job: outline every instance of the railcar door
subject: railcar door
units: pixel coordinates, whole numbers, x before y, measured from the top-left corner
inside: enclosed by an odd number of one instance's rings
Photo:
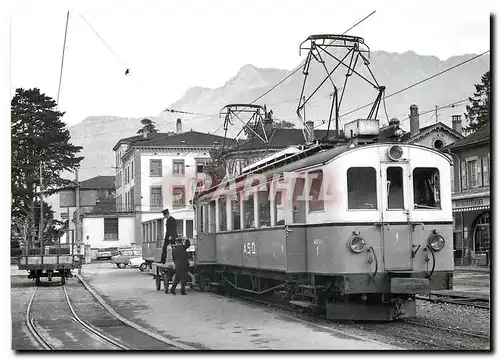
[[[382,215],[383,221],[382,232],[384,248],[384,262],[385,270],[408,270],[412,268],[411,251],[412,242],[411,237],[411,231],[409,223],[409,195],[408,191],[409,187],[409,165],[407,161],[391,162],[381,162],[381,173]]]
[[[208,204],[200,205],[196,206],[196,213],[197,219],[196,224],[197,230],[196,251],[197,263],[212,263],[216,261],[216,246],[215,223],[215,202],[213,201]]]

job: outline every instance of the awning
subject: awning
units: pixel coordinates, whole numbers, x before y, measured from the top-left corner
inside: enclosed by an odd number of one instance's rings
[[[452,211],[453,212],[473,211],[484,210],[490,209],[490,205],[482,205],[478,206],[472,206],[457,208],[453,208]]]

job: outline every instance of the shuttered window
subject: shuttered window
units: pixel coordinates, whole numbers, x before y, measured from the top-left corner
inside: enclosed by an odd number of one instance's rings
[[[462,189],[466,189],[470,187],[469,186],[467,179],[466,172],[466,163],[467,162],[463,161],[461,163],[461,175]]]
[[[118,218],[104,218],[104,240],[118,240]]]
[[[173,160],[173,175],[176,176],[183,176],[185,173],[184,164],[184,160]]]
[[[155,177],[153,176],[157,176],[161,177],[162,175],[162,163],[161,159],[151,159],[150,162],[150,176]]]
[[[175,186],[177,187],[173,187],[172,192],[173,202],[173,206],[174,208],[179,207],[184,207],[186,202],[185,195],[185,188],[182,186]]]
[[[483,172],[482,171],[483,186],[489,186],[490,184],[489,179],[490,175],[489,166],[489,155],[488,157],[484,157],[482,160],[482,164]]]
[[[150,192],[150,203],[151,207],[157,208],[159,207],[161,208],[163,204],[161,191],[161,187],[151,187]]]

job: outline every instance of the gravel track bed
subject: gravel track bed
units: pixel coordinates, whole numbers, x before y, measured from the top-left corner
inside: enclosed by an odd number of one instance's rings
[[[422,326],[406,323],[402,320],[390,322],[368,322],[340,321],[328,320],[324,318],[314,318],[297,311],[285,309],[272,305],[266,305],[269,310],[324,326],[334,326],[338,329],[356,335],[408,350],[453,350],[486,351],[491,350],[490,340],[453,332],[453,330],[486,336],[490,336],[490,314],[488,310],[453,304],[433,303],[417,300],[417,318],[407,319],[413,322],[431,325],[443,329],[432,329]],[[250,300],[240,300],[263,308],[264,304],[258,304]]]

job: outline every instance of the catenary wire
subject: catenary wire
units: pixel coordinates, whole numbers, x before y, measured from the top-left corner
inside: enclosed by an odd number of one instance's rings
[[[432,79],[454,69],[461,66],[482,56],[490,52],[490,49],[484,52],[471,58],[453,66],[419,81],[386,96],[385,99],[389,98],[396,95],[408,90],[414,87]],[[339,116],[343,117],[351,114],[367,107],[373,105],[374,101],[370,103],[359,107]]]

